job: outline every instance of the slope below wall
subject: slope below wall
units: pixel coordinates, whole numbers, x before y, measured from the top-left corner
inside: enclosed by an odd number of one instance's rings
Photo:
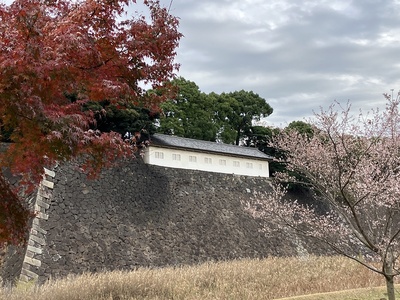
[[[45,233],[45,242],[40,253],[34,253],[33,258],[38,266],[31,266],[31,271],[39,275],[39,282],[52,278],[63,277],[71,273],[76,274],[88,271],[92,272],[120,269],[133,269],[140,266],[156,267],[199,263],[212,260],[224,260],[246,258],[260,258],[272,255],[298,255],[299,243],[278,235],[267,237],[258,231],[260,225],[243,210],[241,202],[249,198],[253,191],[269,190],[268,179],[168,168],[146,165],[138,159],[104,171],[97,180],[89,180],[70,165],[59,166],[55,170],[54,184],[47,220],[40,220],[40,227]]]

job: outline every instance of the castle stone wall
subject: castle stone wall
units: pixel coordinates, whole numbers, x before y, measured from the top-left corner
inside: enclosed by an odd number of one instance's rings
[[[36,264],[30,266],[30,271],[37,275],[39,282],[43,282],[50,278],[59,278],[67,275],[118,269],[130,270],[139,267],[155,267],[198,264],[203,262],[247,258],[260,258],[268,256],[298,255],[298,240],[294,241],[279,235],[266,236],[259,231],[260,226],[243,208],[241,201],[247,201],[254,191],[264,191],[269,189],[269,178],[251,177],[168,168],[144,164],[139,158],[103,171],[97,179],[91,180],[71,165],[58,166],[54,171],[52,195],[46,200],[49,205],[45,212],[48,217],[40,219],[37,224],[43,234],[44,243],[37,252],[31,253],[30,257]]]

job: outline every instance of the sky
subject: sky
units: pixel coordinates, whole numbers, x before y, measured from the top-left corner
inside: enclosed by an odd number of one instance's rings
[[[170,13],[180,18],[180,31],[184,34],[178,50],[177,60],[181,65],[178,75],[196,83],[202,92],[230,92],[243,89],[257,93],[273,107],[274,113],[265,120],[266,125],[283,127],[295,120],[307,120],[322,108],[327,108],[335,100],[345,105],[349,100],[356,114],[359,109],[367,110],[377,107],[384,108],[386,101],[382,94],[387,93],[396,95],[400,88],[400,0],[226,0],[172,0]],[[169,7],[171,0],[161,0],[162,5]]]
[[[185,0],[160,0],[161,6],[170,7],[170,13],[180,19],[180,32],[184,35],[177,50],[176,60],[181,66],[177,75],[196,83],[201,91],[207,93],[214,92],[219,93],[240,90],[253,91],[266,100],[274,109],[273,114],[264,120],[264,125],[282,127],[295,120],[306,121],[322,108],[326,108],[336,100],[345,106],[349,100],[356,114],[359,109],[366,110],[377,107],[384,108],[386,101],[382,94],[387,93],[396,95],[400,88],[400,0]],[[7,3],[12,0],[2,0]]]

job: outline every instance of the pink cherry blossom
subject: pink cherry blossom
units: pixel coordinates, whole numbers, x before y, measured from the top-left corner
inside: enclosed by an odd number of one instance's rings
[[[354,116],[350,112],[351,107],[349,103],[344,108],[336,103],[316,114],[315,128],[313,137],[302,136],[297,131],[283,131],[274,138],[273,146],[286,154],[281,162],[286,164],[288,171],[298,176],[289,176],[285,173],[276,174],[272,186],[272,192],[254,195],[245,208],[255,217],[266,221],[263,230],[267,233],[274,230],[290,229],[294,232],[325,244],[338,253],[357,261],[369,269],[383,275],[386,280],[389,299],[395,300],[393,283],[395,276],[400,274],[399,264],[400,248],[400,118],[399,109],[400,97],[393,98],[385,94],[387,105],[384,111],[374,110]],[[306,185],[314,195],[316,205],[308,207],[297,202],[285,200],[286,189],[284,184],[292,181]],[[315,209],[318,200],[328,207],[324,212]]]

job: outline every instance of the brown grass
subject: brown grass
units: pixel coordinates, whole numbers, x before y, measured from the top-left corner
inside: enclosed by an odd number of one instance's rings
[[[0,299],[49,300],[75,300],[104,299],[115,300],[138,299],[270,299],[359,288],[366,288],[385,285],[383,278],[352,261],[341,257],[310,257],[306,259],[292,258],[270,258],[262,260],[245,260],[204,264],[192,267],[188,267],[153,269],[140,269],[130,272],[114,272],[94,274],[86,274],[61,280],[55,280],[39,287],[32,284],[19,285],[12,290],[0,290]]]

